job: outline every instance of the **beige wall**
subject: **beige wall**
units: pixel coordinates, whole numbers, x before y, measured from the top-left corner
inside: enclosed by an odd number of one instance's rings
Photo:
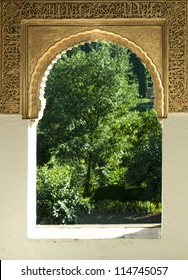
[[[154,240],[134,239],[94,240],[29,240],[27,237],[27,173],[28,145],[28,120],[21,120],[21,116],[0,115],[0,259],[188,259],[188,240],[187,236],[188,228],[188,166],[188,114],[182,113],[177,114],[173,113],[168,115],[168,119],[163,121],[163,224],[162,238]],[[0,76],[0,85],[1,83],[1,74]]]
[[[102,240],[29,240],[27,237],[27,190],[28,128],[28,120],[21,120],[21,116],[0,115],[0,171],[1,175],[0,186],[1,193],[0,198],[0,259],[188,259],[188,237],[187,239],[188,226],[187,220],[188,210],[188,114],[178,113],[169,114],[168,119],[163,121],[163,227],[161,239],[124,239]]]

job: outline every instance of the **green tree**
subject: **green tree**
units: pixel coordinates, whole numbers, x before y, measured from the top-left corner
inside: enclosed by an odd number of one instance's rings
[[[155,112],[152,108],[153,104],[151,100],[140,98],[139,91],[139,83],[135,76],[135,68],[130,61],[130,51],[115,44],[103,42],[92,42],[75,48],[62,55],[51,71],[46,84],[45,95],[47,102],[43,117],[38,126],[38,153],[37,157],[38,161],[37,209],[39,222],[50,223],[79,223],[79,214],[89,209],[84,197],[113,198],[125,201],[149,200],[158,203],[161,197],[161,128]]]
[[[145,67],[143,63],[141,61],[134,53],[130,52],[130,61],[133,65],[133,71],[136,76],[138,80],[139,88],[139,95],[144,98],[148,97],[147,96],[147,92],[149,84],[153,85],[152,84],[152,80],[151,82],[150,76],[148,71]]]
[[[103,161],[113,153],[112,148],[108,141],[112,136],[106,132],[110,130],[111,124],[119,122],[129,111],[134,109],[137,103],[138,93],[138,85],[135,80],[129,60],[128,50],[117,45],[99,42],[92,47],[86,52],[79,48],[73,49],[68,55],[64,54],[60,60],[55,65],[50,74],[47,84],[45,96],[47,100],[47,105],[45,110],[43,119],[38,128],[38,150],[42,151],[42,156],[38,156],[39,160],[39,164],[43,164],[45,160],[49,160],[53,153],[63,163],[68,163],[73,166],[77,166],[84,165],[82,177],[85,196],[91,195],[92,179],[95,175],[95,171],[100,166],[100,162]]]
[[[133,121],[131,125],[134,129],[134,133],[129,134],[128,136],[130,144],[130,149],[124,155],[122,159],[122,165],[126,166],[125,179],[126,183],[131,187],[141,188],[143,191],[143,195],[147,201],[148,200],[153,201],[157,203],[161,201],[162,175],[162,129],[160,124],[157,119],[156,112],[152,109],[145,112],[138,113],[136,117]]]

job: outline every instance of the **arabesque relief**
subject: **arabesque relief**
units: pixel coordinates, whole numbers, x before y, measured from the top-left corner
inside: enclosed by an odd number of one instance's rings
[[[134,18],[159,19],[166,19],[167,23],[168,51],[168,66],[166,68],[168,79],[168,104],[169,112],[183,112],[188,111],[188,96],[186,93],[186,19],[186,1],[112,1],[62,1],[64,2],[56,1],[11,1],[3,0],[1,4],[1,52],[2,61],[1,68],[1,74],[0,81],[2,85],[0,95],[0,114],[17,114],[21,113],[21,98],[20,81],[22,73],[21,64],[21,55],[20,46],[21,42],[20,35],[21,22],[25,19],[103,19],[101,18],[109,19],[122,18],[130,19]]]

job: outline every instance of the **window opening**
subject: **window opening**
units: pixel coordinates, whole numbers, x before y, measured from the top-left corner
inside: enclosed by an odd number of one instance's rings
[[[161,220],[161,177],[162,171],[161,154],[162,130],[154,108],[154,91],[152,79],[148,71],[138,57],[128,49],[113,43],[98,41],[81,45],[73,48],[55,58],[46,82],[44,80],[46,105],[43,118],[39,122],[37,130],[37,225],[108,224],[129,224],[154,223],[159,224]]]

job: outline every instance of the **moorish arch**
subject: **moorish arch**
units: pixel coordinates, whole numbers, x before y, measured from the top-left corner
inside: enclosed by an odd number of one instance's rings
[[[28,95],[28,114],[27,118],[32,119],[39,119],[42,117],[43,111],[45,107],[45,101],[44,94],[45,84],[50,70],[56,62],[61,56],[62,53],[74,47],[88,42],[99,41],[105,41],[115,43],[129,49],[140,58],[142,62],[146,67],[149,71],[153,81],[155,93],[155,97],[154,106],[158,116],[158,118],[162,118],[165,116],[164,101],[164,90],[161,78],[156,66],[146,52],[139,46],[133,42],[117,34],[110,32],[98,29],[94,29],[89,31],[80,32],[62,39],[50,47],[48,49],[39,59],[36,64],[30,80]]]

